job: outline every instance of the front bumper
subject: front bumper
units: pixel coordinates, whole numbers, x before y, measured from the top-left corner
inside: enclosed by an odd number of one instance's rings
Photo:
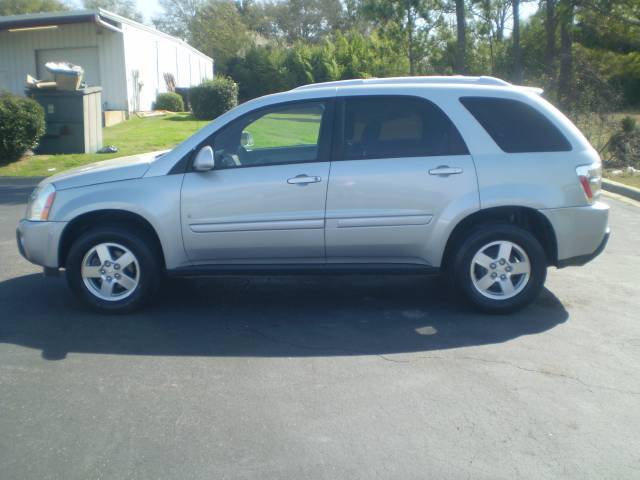
[[[36,222],[22,219],[19,223],[16,232],[16,237],[19,251],[24,258],[35,264],[50,268],[59,268],[59,246],[62,233],[68,222]]]
[[[603,251],[607,243],[609,236],[608,218],[609,207],[601,202],[596,202],[592,205],[581,207],[573,207],[541,210],[551,224],[555,233],[557,245],[557,264],[558,268],[574,265],[582,265],[593,259]]]

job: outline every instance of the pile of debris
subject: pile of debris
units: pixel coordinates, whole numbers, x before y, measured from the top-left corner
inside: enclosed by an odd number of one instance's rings
[[[39,80],[30,75],[27,75],[26,82],[28,89],[53,89],[67,91],[74,91],[85,87],[83,80],[84,75],[84,71],[82,67],[66,62],[47,62],[45,67],[49,73],[51,78],[47,80]]]

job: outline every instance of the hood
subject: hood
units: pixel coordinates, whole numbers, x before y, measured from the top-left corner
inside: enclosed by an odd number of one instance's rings
[[[165,150],[117,158],[89,164],[60,173],[47,178],[40,183],[41,186],[51,183],[59,190],[74,188],[103,183],[119,181],[140,178],[144,175],[153,161],[167,151]]]

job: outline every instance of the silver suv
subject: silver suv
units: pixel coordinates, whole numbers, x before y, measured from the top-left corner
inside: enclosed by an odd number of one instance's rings
[[[23,256],[52,274],[64,267],[70,288],[90,306],[106,312],[130,312],[152,297],[163,277],[228,274],[361,273],[447,273],[464,299],[483,311],[501,313],[521,308],[536,298],[545,282],[547,266],[583,265],[602,251],[608,239],[608,207],[599,202],[601,159],[579,130],[561,113],[541,97],[539,89],[515,86],[492,77],[414,77],[406,78],[355,80],[310,85],[247,102],[224,114],[172,150],[102,162],[50,177],[39,184],[30,199],[26,215],[17,228],[18,246]]]

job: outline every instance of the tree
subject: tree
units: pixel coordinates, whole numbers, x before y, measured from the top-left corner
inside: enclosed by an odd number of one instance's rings
[[[196,14],[189,24],[189,41],[196,48],[213,57],[218,71],[226,74],[228,61],[233,57],[240,54],[250,46],[251,40],[249,33],[234,3],[230,0],[210,0],[198,8]]]
[[[517,84],[522,83],[523,72],[522,69],[522,60],[520,40],[520,0],[512,0],[513,16],[513,29],[512,33],[513,53],[513,79]]]
[[[490,59],[490,70],[492,73],[497,69],[496,62],[498,56],[503,53],[503,42],[505,34],[506,24],[511,11],[512,0],[473,0],[469,5],[469,9],[474,18],[480,21],[474,25],[476,34],[487,39]]]
[[[546,69],[548,75],[552,75],[555,69],[554,65],[556,58],[556,32],[557,28],[556,7],[556,0],[546,0],[545,5],[545,32],[546,36],[545,61]]]
[[[61,11],[68,10],[68,6],[60,0],[2,0],[0,3],[0,16],[47,12]]]
[[[289,0],[269,3],[265,4],[265,12],[272,17],[277,34],[289,42],[294,43],[298,41],[313,42],[319,41],[328,34],[335,33],[339,29],[343,16],[343,8],[340,0]]]
[[[88,9],[96,9],[101,8],[122,16],[139,22],[143,22],[143,17],[136,7],[135,0],[83,0],[84,7]]]
[[[387,36],[394,39],[405,48],[409,66],[409,75],[416,75],[419,61],[425,57],[426,53],[424,46],[432,30],[438,25],[442,23],[443,15],[443,7],[439,0],[365,0],[362,5],[362,14]]]
[[[238,83],[240,100],[245,101],[260,96],[284,90],[287,88],[282,67],[284,61],[285,53],[282,48],[278,48],[268,45],[263,47],[255,46],[250,47],[244,56],[236,56],[228,61],[227,68],[229,75]]]
[[[235,0],[236,6],[247,28],[259,36],[268,39],[273,39],[277,38],[278,32],[274,16],[273,4],[251,0]]]
[[[466,21],[465,0],[454,0],[456,19],[456,52],[455,67],[456,73],[463,74],[467,73],[467,52],[466,29]]]
[[[490,41],[503,42],[507,20],[509,16],[511,4],[511,0],[473,0],[470,5],[470,10],[472,14],[480,19],[486,26],[486,31]]]
[[[307,84],[314,83],[313,68],[311,64],[311,59],[310,50],[302,44],[298,44],[293,48],[288,50],[284,63],[284,72],[286,72],[286,82],[288,88],[294,88],[298,86]]]
[[[203,0],[159,0],[160,5],[164,11],[163,15],[152,18],[152,22],[157,29],[174,36],[187,40],[190,36],[190,25],[196,15],[198,10],[203,4]]]
[[[340,79],[340,69],[335,58],[335,48],[332,42],[325,40],[322,45],[320,45],[311,52],[311,63],[313,71],[313,77],[315,82],[325,82]]]
[[[572,93],[573,61],[573,54],[572,50],[573,42],[573,27],[575,11],[573,0],[560,0],[559,25],[560,23],[560,66],[558,76],[558,95],[561,105],[566,107],[570,104]]]
[[[400,43],[405,45],[406,50],[409,63],[409,74],[414,76],[415,70],[415,45],[417,12],[421,0],[366,0],[362,6],[362,14],[369,20],[384,30],[388,36],[396,37]]]

